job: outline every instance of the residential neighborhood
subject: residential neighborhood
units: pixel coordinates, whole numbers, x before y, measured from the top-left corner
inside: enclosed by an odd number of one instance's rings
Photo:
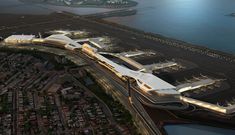
[[[10,52],[11,53],[0,52],[0,86],[1,90],[0,97],[0,134],[5,135],[17,134],[20,135],[49,134],[58,135],[62,134],[81,135],[81,134],[88,135],[102,135],[106,134],[113,135],[117,135],[122,134],[127,135],[132,134],[130,124],[121,122],[121,118],[122,112],[112,110],[101,100],[85,87],[88,85],[97,85],[89,77],[88,79],[86,72],[81,68],[75,66],[71,63],[59,57],[45,54],[40,57],[36,57],[37,54],[14,53]],[[81,83],[82,80],[87,83]]]

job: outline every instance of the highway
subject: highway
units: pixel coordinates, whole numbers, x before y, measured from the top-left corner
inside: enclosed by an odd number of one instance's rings
[[[77,52],[78,57],[80,57],[84,59],[88,64],[90,68],[92,67],[91,71],[92,70],[93,70],[101,75],[103,75],[109,79],[107,80],[113,84],[117,89],[122,95],[119,95],[119,98],[123,100],[122,101],[126,102],[127,105],[128,103],[130,107],[133,107],[128,109],[129,111],[134,109],[136,113],[140,116],[147,126],[152,133],[153,134],[161,135],[162,134],[150,117],[147,112],[146,112],[138,99],[137,94],[138,96],[140,95],[136,93],[136,91],[131,90],[132,94],[131,95],[131,99],[129,99],[129,94],[127,88],[127,84],[122,81],[118,78],[112,73],[111,73],[105,69],[95,61],[92,60],[83,54],[82,54],[79,52]],[[100,80],[102,77],[103,76],[99,76]],[[86,68],[87,70],[87,67]]]
[[[61,50],[62,52],[60,53],[60,49],[56,49],[56,51],[57,53],[54,52],[55,50],[52,52],[50,51],[54,50],[47,47],[31,46],[12,46],[9,48],[16,48],[30,50],[38,50],[44,52],[50,52],[54,54],[61,55],[69,55],[66,57],[73,56],[73,62],[74,62],[79,65],[79,63],[85,63],[90,66],[85,68],[87,69],[91,68],[91,70],[95,71],[95,74],[98,74],[102,76],[97,77],[102,80],[103,78],[104,82],[107,82],[107,85],[114,86],[115,90],[118,90],[115,92],[115,96],[117,96],[123,101],[119,101],[125,103],[127,106],[129,111],[133,111],[139,115],[142,119],[147,127],[148,127],[148,131],[149,131],[154,135],[154,134],[161,135],[161,133],[157,127],[156,126],[156,125],[149,116],[147,112],[146,112],[141,104],[138,99],[138,98],[132,96],[133,99],[135,99],[131,102],[129,99],[129,94],[127,88],[126,89],[127,84],[118,78],[110,71],[106,69],[102,66],[97,63],[97,62],[92,60],[80,52],[79,51],[75,52],[71,51],[68,52],[68,51]],[[76,61],[77,58],[77,63]],[[14,103],[14,98],[13,101]],[[17,107],[12,107],[15,108]]]
[[[91,20],[85,18],[81,18],[78,16],[74,16],[74,22],[70,23],[76,23],[76,25],[81,25],[81,27],[75,27],[80,28],[86,26],[85,28],[93,29],[98,31],[100,30],[102,34],[104,34],[122,39],[126,46],[133,44],[133,48],[135,43],[140,47],[146,48],[150,49],[157,50],[163,53],[167,57],[175,57],[185,59],[189,61],[194,61],[198,66],[203,68],[203,71],[224,73],[224,75],[228,77],[231,82],[232,88],[234,88],[233,70],[234,64],[225,62],[228,61],[235,62],[235,59],[225,58],[225,56],[220,56],[214,55],[209,51],[196,48],[179,43],[170,42],[163,38],[159,38],[148,34],[144,34],[140,32],[133,31],[129,29],[125,29],[124,27],[118,27],[114,25],[103,23],[101,21]],[[128,92],[126,88],[119,88],[125,86],[125,83],[113,75],[105,69],[96,63],[94,67],[96,71],[100,69],[104,71],[105,74],[102,73],[102,75],[108,76],[110,82],[117,87],[121,94],[128,98]],[[37,23],[29,25],[23,25],[16,28],[15,26],[0,30],[2,33],[6,33],[5,30],[15,30],[19,28],[26,28],[26,32],[28,26],[32,26],[42,28],[38,25],[43,25],[52,24],[57,21],[46,22],[44,23]],[[225,94],[226,92],[216,94],[214,97],[218,96],[222,98],[228,95],[235,95],[232,92]],[[221,60],[228,59],[222,62],[217,59],[223,59]],[[158,42],[164,44],[159,46]],[[206,55],[210,55],[210,57],[204,56]],[[215,58],[213,57],[223,57],[221,58]],[[62,23],[58,28],[61,28]],[[67,53],[62,55],[68,55]],[[52,53],[57,53],[56,51]],[[55,23],[55,27],[57,27],[56,25]],[[140,45],[143,44],[143,46]],[[177,54],[177,56],[174,55]],[[197,60],[200,59],[200,61]]]
[[[148,93],[144,92],[136,86],[135,86],[131,84],[130,85],[131,90],[136,92],[138,96],[138,98],[141,102],[148,106],[150,106],[155,108],[159,108],[170,109],[175,110],[184,109],[188,107],[188,105],[187,104],[183,104],[180,100],[174,99],[168,98],[170,99],[162,99],[159,97],[152,95],[153,96],[146,94]],[[98,62],[91,61],[92,60],[86,57],[83,57],[83,59],[86,59],[87,63],[90,61],[89,66],[90,65],[91,65],[95,67],[97,69],[102,70],[102,73],[107,75],[108,76],[113,80],[115,80],[115,82],[112,82],[112,84],[117,83],[120,85],[120,84],[125,87],[126,85],[126,88],[125,89],[121,89],[122,94],[128,97],[129,95],[127,88],[127,82],[125,82],[115,75],[110,70],[106,69],[102,66],[99,64],[96,63]],[[182,104],[182,106],[178,107],[172,106],[168,107],[160,105],[161,104],[166,104],[173,103],[171,102]],[[143,101],[139,99],[143,99],[148,101],[148,103],[146,102],[142,102]],[[115,85],[118,87],[120,86]],[[79,51],[78,53],[80,53]],[[82,55],[84,55],[83,53]],[[80,57],[82,57],[81,55]]]

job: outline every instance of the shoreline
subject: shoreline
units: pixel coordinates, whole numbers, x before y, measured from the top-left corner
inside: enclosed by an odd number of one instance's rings
[[[132,9],[126,8],[128,9],[122,9],[110,11],[107,12],[97,13],[85,15],[81,15],[84,17],[94,19],[101,19],[113,17],[118,17],[131,16],[136,14],[137,12],[137,10],[136,9]]]
[[[84,4],[78,5],[70,5],[63,3],[58,3],[54,2],[56,3],[48,2],[37,2],[29,0],[19,0],[19,1],[24,3],[39,4],[46,5],[61,6],[66,7],[81,8],[100,8],[115,9],[120,9],[125,8],[136,7],[134,6],[138,5],[138,3],[134,1],[130,1],[130,3],[125,5],[114,5],[110,4],[112,5],[103,4],[99,5],[86,4],[82,5]]]
[[[80,17],[87,18],[87,20],[93,20],[97,22],[105,24],[114,26],[126,32],[128,31],[132,33],[132,34],[141,35],[141,34],[145,36],[146,39],[153,40],[160,42],[163,44],[164,44],[181,48],[194,52],[199,52],[200,54],[207,53],[207,56],[214,57],[225,60],[229,62],[235,63],[235,54],[230,53],[214,49],[206,47],[202,45],[198,44],[194,44],[186,42],[187,41],[180,40],[162,35],[160,34],[149,32],[148,32],[131,27],[121,24],[116,23],[111,21],[104,20],[99,18],[95,18],[94,14],[83,15],[79,15],[65,11],[62,11],[63,14]],[[22,16],[26,16],[29,14],[22,14],[20,15],[16,14],[4,13],[0,13],[0,15],[9,15]],[[120,16],[130,16],[128,15],[123,15],[122,11]],[[49,15],[55,14],[55,11],[54,13],[50,13]],[[108,12],[104,12],[107,13],[112,12],[114,11],[110,11]],[[101,14],[103,13],[98,13],[98,15]],[[127,14],[130,12],[126,12]],[[120,15],[116,15],[114,16],[118,16]],[[131,15],[133,15],[132,12]],[[92,17],[89,16],[92,15]]]
[[[147,32],[135,28],[120,24],[111,21],[103,20],[94,20],[96,21],[110,25],[115,25],[113,26],[118,27],[126,31],[125,29],[127,29],[136,33],[132,33],[134,34],[141,34],[145,35],[145,38],[148,39],[157,41],[167,45],[178,47],[189,51],[195,52],[212,57],[222,59],[232,63],[235,63],[235,54],[230,53],[206,47],[202,45],[198,45],[189,43],[185,41],[176,39],[169,37],[164,36],[156,33]],[[189,48],[190,47],[192,48]]]
[[[234,95],[234,91],[233,91],[235,84],[234,75],[235,63],[226,61],[212,57],[209,58],[208,55],[203,55],[200,53],[195,52],[193,53],[181,48],[177,48],[176,44],[170,45],[165,45],[165,42],[174,42],[172,41],[166,41],[165,37],[158,35],[158,40],[153,40],[154,36],[145,32],[138,32],[139,30],[131,28],[127,28],[123,26],[117,26],[109,25],[108,26],[109,22],[103,23],[102,20],[92,20],[88,18],[85,18],[81,16],[69,14],[55,14],[45,15],[43,19],[39,18],[42,16],[37,16],[31,15],[32,18],[25,16],[22,22],[27,23],[31,22],[30,27],[24,25],[18,28],[14,28],[15,25],[21,25],[20,20],[18,20],[14,16],[12,21],[10,18],[9,21],[4,19],[1,23],[5,25],[14,26],[10,29],[1,30],[0,33],[6,36],[15,32],[28,34],[40,32],[58,28],[63,29],[72,29],[74,30],[83,28],[88,30],[88,31],[92,30],[96,32],[101,35],[105,35],[105,33],[116,38],[120,38],[124,44],[119,45],[128,49],[128,47],[140,47],[144,49],[145,47],[152,48],[156,48],[154,49],[165,54],[170,58],[173,56],[178,57],[184,57],[188,60],[192,59],[197,60],[192,62],[194,62],[204,69],[211,72],[219,72],[226,74],[231,80],[232,89],[228,91],[233,93],[224,92],[227,96]],[[54,18],[58,20],[52,22],[44,23],[39,23],[45,19],[47,22],[49,17],[52,21]],[[228,55],[228,57],[234,58],[234,55],[223,53],[220,55]],[[176,42],[182,42],[185,44],[187,44],[182,41],[174,40]],[[137,39],[132,39],[132,37],[137,37]],[[173,52],[175,54],[166,54]],[[214,116],[213,119],[218,120]],[[14,22],[14,18],[17,23]],[[185,49],[189,49],[190,46]],[[232,71],[228,72],[228,69]],[[22,14],[18,17],[23,16]],[[163,39],[164,41],[159,42]],[[209,119],[207,117],[205,120]],[[157,43],[160,42],[160,44]]]

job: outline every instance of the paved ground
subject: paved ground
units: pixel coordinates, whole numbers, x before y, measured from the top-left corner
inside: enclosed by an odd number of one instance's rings
[[[120,47],[128,49],[149,49],[157,51],[162,53],[166,59],[170,59],[174,58],[188,60],[186,61],[191,61],[199,67],[193,70],[194,73],[204,73],[218,77],[226,78],[228,83],[231,85],[231,88],[225,91],[219,92],[204,98],[207,100],[212,102],[225,99],[230,98],[235,95],[235,63],[231,63],[223,60],[211,57],[197,53],[189,51],[185,51],[184,49],[166,45],[156,41],[147,39],[143,35],[139,34],[138,35],[131,31],[120,28],[115,27],[111,25],[100,24],[71,16],[62,14],[54,14],[47,16],[42,15],[36,16],[26,16],[22,17],[22,15],[7,15],[1,14],[0,31],[0,36],[5,37],[12,34],[38,34],[38,32],[41,32],[58,29],[70,29],[75,30],[82,29],[86,29],[91,32],[93,32],[97,35],[106,35],[112,37],[118,38],[121,42],[117,43]]]

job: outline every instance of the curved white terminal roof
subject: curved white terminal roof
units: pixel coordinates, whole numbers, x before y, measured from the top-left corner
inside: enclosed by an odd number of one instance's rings
[[[139,87],[143,90],[147,92],[151,91],[155,91],[160,94],[174,94],[178,95],[179,93],[174,86],[166,82],[150,73],[144,73],[139,71],[135,71],[122,66],[112,61],[97,53],[95,55],[100,61],[104,62],[112,67],[112,70],[116,71],[116,72],[122,76],[127,76],[132,78],[135,79]]]
[[[5,39],[14,40],[14,39],[21,40],[31,40],[36,37],[34,36],[36,35],[12,35],[7,38]]]
[[[72,50],[79,48],[82,48],[82,45],[81,45],[70,38],[66,36],[63,34],[55,34],[50,36],[44,39],[48,41],[61,42],[59,43],[65,44],[65,48]]]
[[[32,41],[35,37],[35,35],[12,35],[8,37],[4,40],[6,43],[28,43]]]
[[[63,34],[68,35],[75,34],[79,34],[88,33],[86,31],[74,30],[76,31],[72,30],[52,30],[54,31],[50,31],[50,33],[55,34]]]
[[[206,86],[214,84],[214,83],[217,81],[209,78],[206,79],[203,79],[195,82],[182,84],[177,86],[177,91],[181,92],[180,93],[193,90],[200,88],[204,86]]]
[[[89,40],[90,43],[98,48],[104,48],[106,46],[102,41],[105,39],[101,37],[96,37],[98,38],[90,38],[78,39],[74,41],[79,42],[88,42]]]

